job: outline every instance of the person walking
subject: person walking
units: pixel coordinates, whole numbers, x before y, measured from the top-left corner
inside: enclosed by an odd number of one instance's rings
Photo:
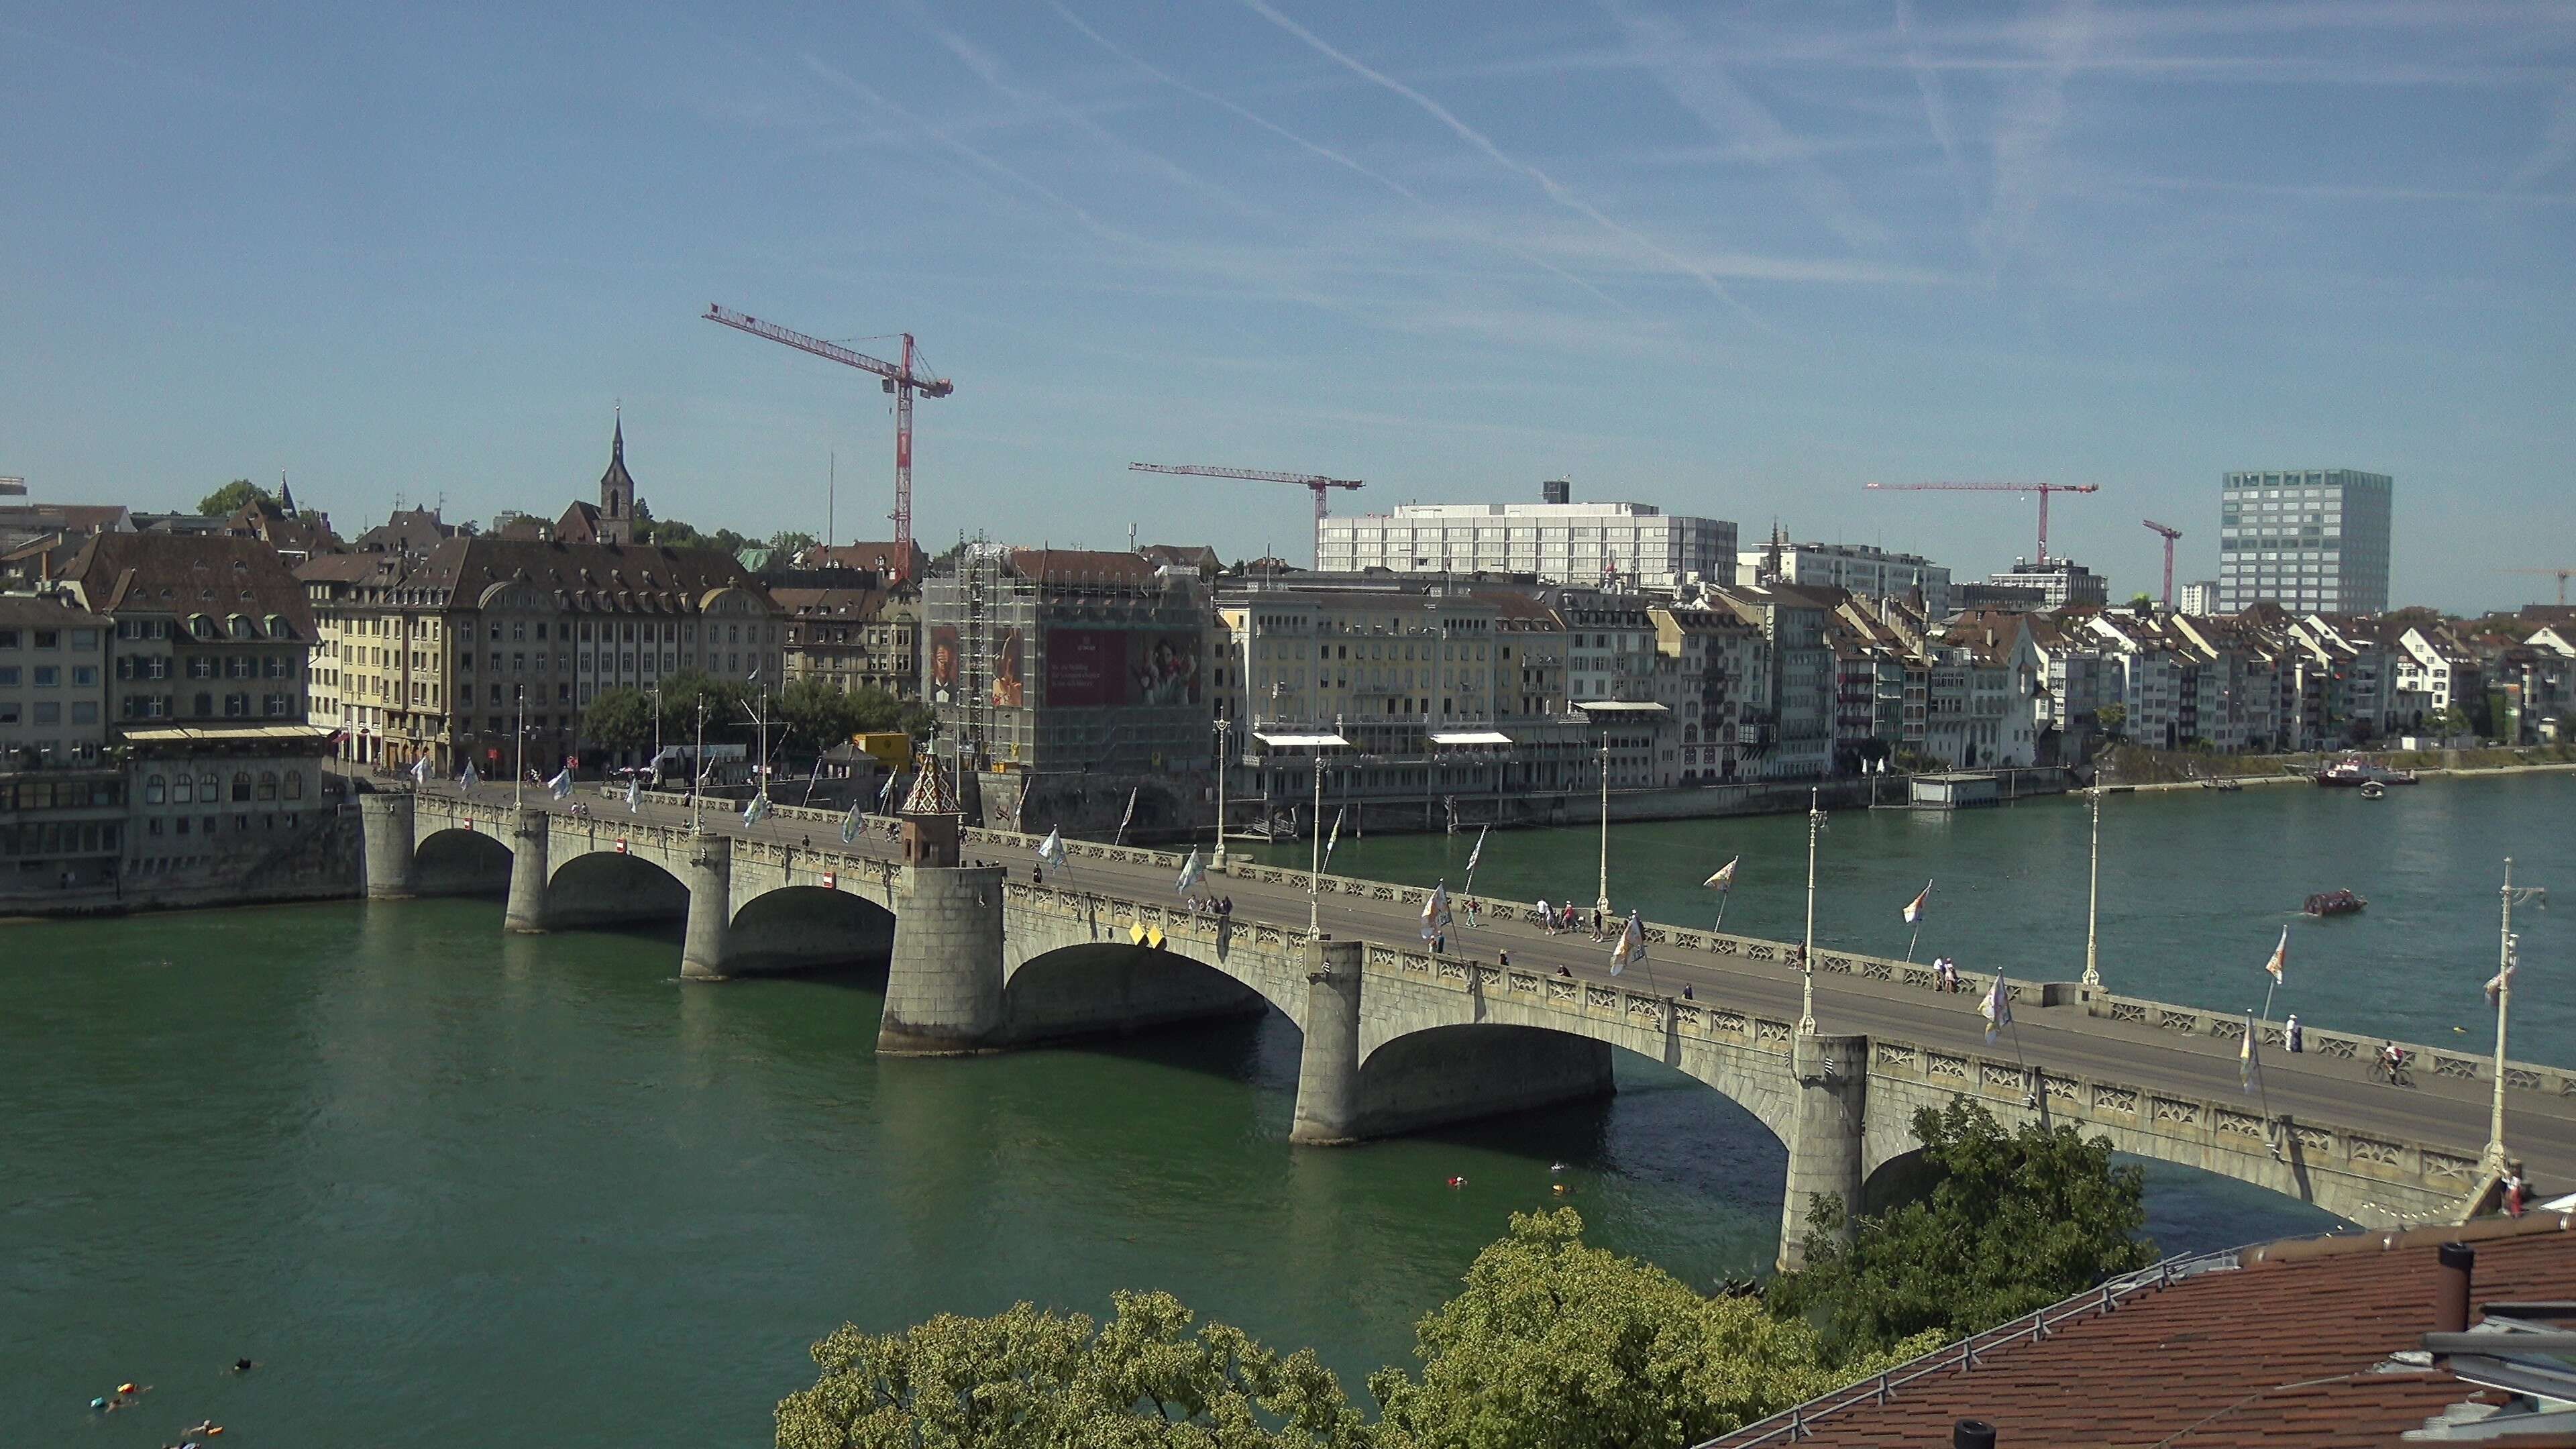
[[[2303,1028],[2296,1013],[2292,1013],[2286,1020],[2284,1030],[2284,1039],[2287,1050],[2293,1054],[2303,1053]]]

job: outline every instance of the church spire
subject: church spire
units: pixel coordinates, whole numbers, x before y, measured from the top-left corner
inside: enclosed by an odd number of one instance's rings
[[[622,404],[613,405],[612,464],[622,463],[623,455],[622,420]]]
[[[635,504],[635,484],[623,461],[622,406],[617,409],[613,426],[611,460],[599,483],[599,537],[602,542],[623,543],[632,541],[632,521]]]

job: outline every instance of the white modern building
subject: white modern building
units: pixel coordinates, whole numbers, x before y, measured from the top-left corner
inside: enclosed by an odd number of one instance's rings
[[[1918,595],[1929,618],[1942,619],[1950,613],[1951,571],[1920,556],[1890,552],[1871,545],[1839,543],[1782,544],[1775,555],[1770,547],[1738,548],[1735,582],[1746,585],[1776,583],[1796,587],[1831,587],[1874,597],[1904,597]]]
[[[1992,573],[1987,582],[1996,587],[2036,590],[2040,595],[2042,607],[2053,610],[2074,606],[2101,606],[2108,602],[2107,579],[2066,558],[2051,558],[2035,564],[2019,558],[2011,570]]]
[[[2179,591],[2180,612],[2197,617],[2207,617],[2219,613],[2219,586],[2216,581],[2194,581],[2182,585]]]
[[[1693,577],[1706,582],[1730,582],[1737,568],[1737,525],[1715,519],[1664,514],[1654,506],[1636,503],[1554,501],[1531,504],[1401,504],[1392,514],[1326,518],[1318,522],[1317,571],[1339,573],[1381,568],[1398,573],[1513,573],[1533,575],[1544,582],[1584,587],[1617,585],[1671,590]],[[1564,490],[1551,485],[1548,496],[1556,499]]]
[[[2377,614],[2388,609],[2393,481],[2391,476],[2343,469],[2227,472],[2222,483],[2219,609],[2232,613],[2258,602],[2273,602],[2294,613]]]

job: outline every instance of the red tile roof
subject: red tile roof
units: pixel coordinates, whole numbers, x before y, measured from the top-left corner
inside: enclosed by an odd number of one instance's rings
[[[2077,1449],[2159,1446],[2179,1449],[2295,1449],[2390,1444],[2455,1403],[2505,1397],[2463,1382],[2444,1368],[2401,1368],[2387,1362],[2433,1328],[2440,1241],[2467,1238],[2476,1250],[2471,1302],[2576,1300],[2576,1215],[2535,1214],[2518,1221],[2392,1234],[2359,1234],[2249,1253],[2253,1267],[2197,1274],[2061,1324],[2035,1342],[2025,1333],[1979,1347],[1969,1370],[1947,1369],[1896,1385],[1885,1403],[1867,1401],[1822,1413],[1826,1400],[1806,1407],[1799,1446],[1873,1446],[1879,1449],[1947,1444],[1956,1420],[1977,1417],[1997,1425],[1999,1446]],[[1719,1438],[1715,1446],[1792,1443],[1781,1421]],[[2499,1440],[2515,1449],[2560,1441],[2534,1438]]]

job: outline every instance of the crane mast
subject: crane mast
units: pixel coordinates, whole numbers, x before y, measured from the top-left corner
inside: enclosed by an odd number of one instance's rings
[[[2176,541],[2182,536],[2182,531],[2152,520],[2142,520],[2143,526],[2160,535],[2163,541],[2163,604],[2170,611],[2174,606],[2174,558]]]
[[[934,398],[948,397],[955,391],[951,380],[919,373],[914,334],[902,333],[901,363],[890,363],[711,302],[702,318],[880,377],[883,391],[895,397],[896,428],[894,530],[894,567],[898,583],[909,575],[912,552],[912,413],[915,392]]]

